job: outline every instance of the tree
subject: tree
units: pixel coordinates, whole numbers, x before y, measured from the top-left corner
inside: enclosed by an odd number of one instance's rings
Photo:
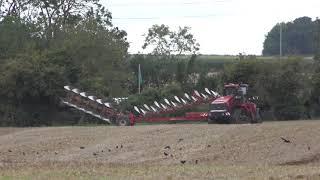
[[[314,36],[315,41],[314,44],[315,53],[314,58],[315,60],[320,61],[320,20],[318,19],[315,20]]]
[[[127,95],[127,83],[129,74],[125,69],[127,65],[125,60],[129,44],[126,39],[127,33],[111,25],[111,14],[96,0],[63,0],[59,1],[45,0],[31,0],[23,7],[32,7],[33,12],[25,8],[19,8],[19,13],[2,13],[0,19],[0,88],[0,125],[50,125],[52,118],[59,114],[59,97],[63,96],[63,86],[67,84],[73,85],[99,96],[120,96]],[[16,3],[25,1],[8,1],[9,4],[13,3],[12,7],[16,7]],[[17,12],[10,7],[7,12]],[[9,8],[0,4],[1,9]]]
[[[58,30],[64,30],[66,27],[77,23],[86,17],[95,16],[95,18],[100,24],[111,25],[111,13],[104,8],[99,2],[98,0],[60,0],[56,1],[48,0],[34,0],[33,5],[37,10],[39,12],[37,16],[37,22],[39,22],[46,32],[46,36],[48,40],[54,37]]]
[[[1,59],[3,60],[10,57],[18,56],[20,52],[28,48],[31,48],[37,45],[37,41],[38,41],[37,37],[34,33],[37,31],[36,27],[32,24],[25,21],[14,16],[6,16],[0,23],[0,62],[1,64]]]
[[[190,53],[194,54],[199,51],[199,43],[197,43],[195,38],[194,37],[190,32],[191,28],[189,27],[182,27],[184,28],[179,27],[179,30],[176,32],[172,32],[171,36],[172,40],[171,44],[173,47],[173,53],[180,55],[184,53]]]
[[[188,53],[194,54],[199,51],[199,45],[194,37],[190,32],[191,28],[189,27],[179,27],[178,31],[171,31],[169,27],[163,24],[161,25],[153,25],[150,29],[149,27],[148,33],[146,36],[144,45],[141,47],[145,50],[148,46],[152,48],[152,54],[155,55],[162,55],[169,56],[173,54],[180,55]]]
[[[111,13],[103,6],[99,2],[99,0],[9,0],[3,1],[0,1],[0,9],[2,13],[0,15],[0,19],[9,16],[14,16],[35,24],[41,29],[39,32],[48,42],[52,39],[61,31],[65,31],[68,27],[77,25],[81,20],[90,16],[94,16],[97,21],[105,26],[111,26]]]
[[[154,48],[152,52],[155,55],[170,55],[171,51],[170,46],[170,35],[171,33],[168,26],[161,24],[163,25],[154,25],[148,30],[148,34],[145,39],[145,42],[142,48],[145,49],[149,46],[154,46]]]
[[[315,22],[313,22],[311,18],[307,17],[296,18],[293,22],[281,23],[282,32],[282,50],[284,55],[309,55],[314,54],[314,34]],[[263,55],[279,55],[280,43],[280,24],[276,24],[267,35],[264,44]]]
[[[27,5],[31,4],[31,1],[33,0],[0,0],[0,20],[4,19],[2,18],[8,16],[12,16],[19,17],[19,19],[22,15],[24,11],[25,12],[29,6]]]
[[[39,52],[33,52],[33,53],[22,55],[10,61],[1,67],[0,82],[0,96],[2,97],[0,103],[2,108],[0,112],[3,111],[5,116],[1,118],[5,119],[10,118],[10,121],[6,124],[23,126],[32,125],[42,125],[47,124],[48,126],[49,119],[45,118],[46,116],[50,116],[49,112],[55,110],[52,106],[58,102],[58,98],[62,90],[60,87],[67,82],[67,77],[68,69],[66,69],[64,65],[59,65],[48,59],[47,55]],[[46,108],[47,115],[38,119],[38,114],[42,111],[45,106]],[[33,121],[37,119],[37,123]]]

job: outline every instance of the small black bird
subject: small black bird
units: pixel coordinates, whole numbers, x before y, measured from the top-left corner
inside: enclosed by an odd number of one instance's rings
[[[56,155],[59,153],[55,152],[55,156]]]
[[[184,140],[184,139],[181,138],[177,141],[180,142]]]
[[[187,163],[186,162],[186,160],[181,160],[180,162],[183,164]]]
[[[308,148],[309,151],[311,149],[309,145]]]
[[[197,161],[196,159],[195,164],[198,164],[198,160]]]
[[[121,144],[120,148],[123,148],[123,145]]]
[[[9,149],[8,152],[12,152],[13,151]]]
[[[108,152],[111,152],[111,149],[108,149]]]
[[[282,137],[280,138],[286,143],[291,143],[291,141]]]
[[[171,147],[169,146],[167,146],[163,149],[171,149]]]
[[[81,146],[80,149],[84,149],[86,147]]]
[[[118,146],[115,147],[118,149]]]
[[[164,155],[166,156],[170,155],[168,153],[164,152]]]
[[[212,147],[210,146],[212,145],[207,145],[208,148]]]
[[[93,153],[94,157],[95,156],[99,155],[97,153]]]

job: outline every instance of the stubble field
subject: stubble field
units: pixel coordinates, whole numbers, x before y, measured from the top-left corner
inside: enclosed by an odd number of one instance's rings
[[[133,127],[119,127],[113,126],[81,127],[19,128],[0,128],[0,177],[7,179],[13,178],[30,179],[127,179],[269,179],[320,179],[320,121],[289,121],[285,122],[269,122],[253,125],[219,125],[197,124],[141,125]]]

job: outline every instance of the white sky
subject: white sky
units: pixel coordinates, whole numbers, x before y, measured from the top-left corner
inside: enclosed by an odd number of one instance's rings
[[[144,0],[100,0],[112,14],[113,18],[113,24],[124,30],[128,33],[128,39],[130,43],[129,53],[145,52],[141,49],[144,39],[143,34],[147,33],[147,30],[154,24],[166,24],[173,30],[180,26],[190,26],[195,37],[200,44],[200,53],[205,54],[218,54],[223,55],[227,54],[234,55],[241,53],[261,55],[263,47],[263,43],[266,34],[270,31],[273,26],[279,22],[285,22],[292,21],[296,18],[304,16],[308,16],[314,19],[320,15],[319,6],[320,8],[320,0],[240,0]]]

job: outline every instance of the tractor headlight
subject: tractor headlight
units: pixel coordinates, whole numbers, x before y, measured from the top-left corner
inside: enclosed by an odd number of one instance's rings
[[[230,113],[229,112],[226,112],[222,113],[222,116],[230,116]]]

